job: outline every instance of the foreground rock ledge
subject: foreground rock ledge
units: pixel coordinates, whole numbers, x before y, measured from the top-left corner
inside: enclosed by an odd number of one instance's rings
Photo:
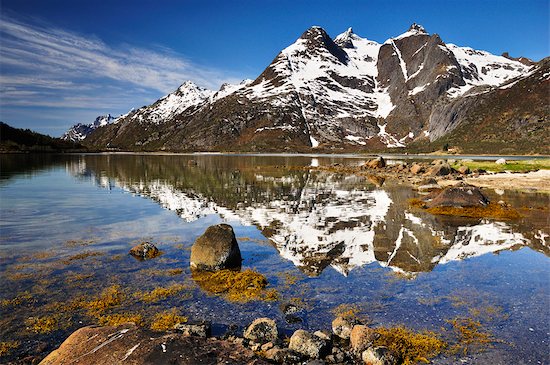
[[[132,324],[125,324],[115,327],[110,326],[104,327],[89,326],[79,329],[69,336],[58,349],[49,354],[40,364],[45,365],[78,364],[94,365],[119,364],[129,364],[133,365],[148,364],[183,364],[187,365],[196,364],[268,364],[250,350],[238,344],[211,338],[189,337],[179,333],[159,334],[152,334],[143,330]]]

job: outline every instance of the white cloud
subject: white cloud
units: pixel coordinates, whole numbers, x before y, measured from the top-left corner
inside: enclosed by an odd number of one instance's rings
[[[115,115],[126,113],[128,110],[152,103],[162,96],[174,90],[185,81],[190,80],[201,86],[215,90],[224,82],[237,83],[241,78],[232,77],[221,70],[200,66],[167,48],[157,47],[146,49],[128,45],[116,45],[108,44],[97,38],[83,35],[35,22],[24,22],[4,13],[0,19],[0,119],[18,127],[32,127],[38,131],[57,134],[58,130],[66,129],[75,122],[92,122],[97,115],[109,112]],[[58,120],[58,127],[52,122]]]
[[[92,78],[104,78],[132,84],[166,93],[172,91],[184,81],[192,80],[198,84],[215,90],[221,83],[232,80],[219,70],[210,69],[196,65],[168,50],[155,51],[126,46],[111,47],[98,39],[89,39],[83,36],[60,29],[26,24],[3,17],[0,21],[0,34],[2,38],[1,57],[2,68],[32,75],[43,80],[63,82],[79,77]]]

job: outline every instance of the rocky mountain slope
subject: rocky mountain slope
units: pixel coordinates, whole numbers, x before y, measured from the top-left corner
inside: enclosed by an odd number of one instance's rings
[[[94,122],[88,124],[78,123],[74,125],[66,132],[61,136],[61,139],[69,141],[78,142],[84,139],[95,130],[100,127],[105,126],[114,122],[118,118],[112,117],[110,113],[106,115],[98,116]]]
[[[520,89],[524,83],[516,80],[529,78],[534,69],[545,69],[545,62],[531,66],[517,60],[443,42],[437,34],[429,34],[421,25],[413,24],[408,31],[381,44],[358,36],[351,28],[333,39],[320,27],[311,27],[291,45],[280,52],[266,69],[254,81],[245,81],[239,85],[225,85],[217,92],[205,90],[189,82],[153,104],[128,113],[111,125],[99,128],[86,139],[86,143],[97,148],[112,148],[125,150],[216,151],[222,150],[261,151],[345,151],[378,150],[410,146],[434,146],[459,127],[467,124],[473,113],[481,113],[487,103],[508,105],[508,109],[522,111],[510,114],[502,108],[494,111],[501,114],[491,116],[508,126],[533,115],[515,105],[548,104],[543,92],[526,94]],[[548,107],[536,114],[544,128],[548,129]],[[538,80],[542,89],[548,88],[549,74],[544,72]],[[517,137],[515,132],[497,136],[509,144]],[[476,134],[474,144],[486,140],[486,135]],[[515,96],[503,100],[509,92]],[[498,93],[504,86],[507,93]]]

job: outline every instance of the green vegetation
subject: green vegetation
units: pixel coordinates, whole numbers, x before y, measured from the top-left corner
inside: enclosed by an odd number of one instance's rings
[[[444,206],[427,208],[425,202],[417,198],[413,198],[408,201],[411,208],[421,209],[429,213],[436,215],[441,215],[456,216],[474,218],[485,218],[508,219],[517,219],[522,216],[514,209],[510,207],[495,203],[491,203],[486,206],[477,207],[458,207]]]
[[[445,321],[450,324],[454,333],[456,341],[448,350],[452,353],[461,353],[465,355],[474,352],[479,352],[483,351],[497,341],[492,334],[484,330],[480,322],[471,318],[465,318],[457,317],[457,318]]]
[[[84,307],[88,308],[91,313],[95,313],[102,312],[108,309],[119,305],[122,303],[126,296],[121,290],[120,286],[114,285],[104,289],[100,295],[97,298],[86,303],[84,303]]]
[[[186,288],[184,285],[178,284],[174,284],[168,287],[160,287],[156,288],[149,292],[138,292],[134,294],[134,297],[146,302],[150,303],[159,301],[165,299],[178,293],[182,291]]]
[[[58,316],[54,315],[47,315],[49,316],[35,317],[29,317],[25,322],[28,330],[35,333],[40,334],[46,334],[54,331],[59,329],[59,320]]]
[[[7,355],[12,351],[10,350],[16,349],[20,346],[20,342],[18,341],[2,341],[4,342],[0,342],[0,356],[4,356]]]
[[[84,150],[85,148],[81,145],[76,143],[55,138],[32,131],[28,129],[20,129],[14,128],[5,123],[0,122],[0,152],[14,152],[21,151],[44,152],[53,152],[63,150]]]
[[[175,307],[170,310],[166,311],[156,314],[150,327],[154,331],[165,331],[171,329],[173,329],[175,325],[179,323],[183,323],[187,322],[188,318],[184,316],[183,317]]]
[[[376,328],[376,332],[380,335],[374,342],[374,346],[384,346],[391,350],[398,358],[401,364],[414,364],[420,362],[429,363],[429,359],[437,356],[443,352],[448,346],[446,342],[441,339],[437,333],[428,331],[420,332],[416,332],[403,326],[398,326],[389,328],[384,327]]]
[[[135,325],[141,326],[143,322],[142,314],[122,313],[118,313],[116,314],[103,315],[98,317],[98,323],[101,325],[117,326],[122,324],[131,322],[137,324]]]
[[[193,272],[193,278],[200,287],[206,291],[215,294],[223,294],[228,300],[236,302],[246,302],[255,300],[274,301],[278,299],[278,292],[274,289],[266,289],[268,283],[265,276],[252,270],[248,269],[242,272],[230,270],[223,270],[214,272],[198,271]]]
[[[516,172],[521,172],[534,171],[542,169],[550,169],[550,159],[538,159],[534,160],[525,160],[507,161],[506,164],[497,164],[493,161],[473,161],[467,162],[459,161],[451,167],[456,169],[462,165],[468,167],[472,170],[479,169],[495,172],[511,171]]]

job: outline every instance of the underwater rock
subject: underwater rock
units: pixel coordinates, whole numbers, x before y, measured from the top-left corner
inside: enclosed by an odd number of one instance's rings
[[[240,268],[242,259],[239,247],[232,226],[225,224],[220,224],[208,227],[204,234],[198,238],[192,246],[190,262],[191,268],[201,270],[214,271],[224,269]]]
[[[326,351],[328,347],[327,341],[324,340],[304,330],[296,330],[290,339],[289,348],[290,349],[311,358],[318,358],[322,356]]]
[[[143,242],[131,248],[129,252],[132,256],[141,260],[151,259],[161,254],[157,247],[153,244],[149,242]]]
[[[251,340],[258,343],[263,344],[270,342],[276,341],[278,336],[278,332],[276,323],[272,319],[266,318],[258,318],[253,321],[244,332],[244,338]]]

